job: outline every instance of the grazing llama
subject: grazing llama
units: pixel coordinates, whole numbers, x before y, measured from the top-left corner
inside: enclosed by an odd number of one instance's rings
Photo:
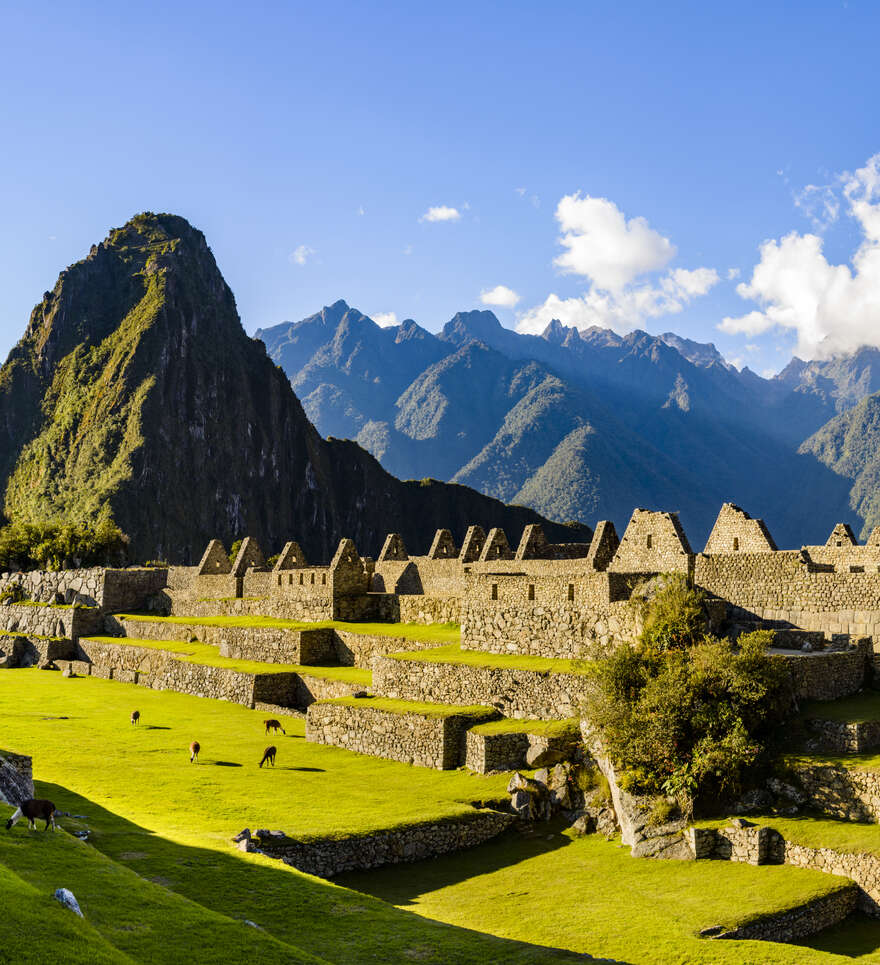
[[[139,710],[134,710],[131,715],[130,721],[133,726],[139,724],[140,714]]]
[[[14,813],[8,820],[6,824],[6,830],[10,830],[22,816],[28,819],[29,830],[36,830],[35,822],[38,818],[46,822],[44,830],[48,830],[50,822],[54,832],[57,828],[55,822],[56,807],[51,801],[30,799],[22,802]]]
[[[198,763],[198,756],[201,748],[199,742],[194,740],[190,746],[190,757],[191,763]]]
[[[274,768],[275,764],[275,757],[278,749],[274,746],[270,746],[265,749],[262,759],[259,765],[261,769],[264,763],[271,764]]]
[[[276,732],[279,730],[286,735],[286,732],[278,719],[268,719],[264,721],[265,729],[265,733],[269,734],[271,730]]]

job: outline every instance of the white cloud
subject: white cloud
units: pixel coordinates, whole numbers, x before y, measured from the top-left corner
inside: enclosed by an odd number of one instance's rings
[[[360,217],[365,215],[365,210],[363,206],[362,205],[358,207],[358,209],[357,213]]]
[[[304,266],[311,255],[315,254],[315,250],[307,245],[301,244],[290,254],[289,259],[291,263],[301,266]]]
[[[728,280],[733,280],[739,277],[741,273],[740,268],[728,268],[726,276]]]
[[[638,281],[639,277],[664,269],[677,252],[672,242],[651,228],[644,218],[636,217],[628,220],[613,202],[576,193],[562,198],[557,207],[556,217],[561,227],[560,243],[567,249],[555,262],[565,273],[580,275],[590,280],[590,289],[583,295],[565,298],[553,293],[541,304],[523,313],[516,326],[518,331],[540,334],[553,318],[580,329],[598,326],[625,332],[641,327],[650,318],[680,312],[690,301],[705,294],[720,281],[717,271],[710,268],[672,269],[653,281]]]
[[[497,306],[512,308],[519,302],[521,296],[509,287],[502,285],[498,285],[492,289],[481,291],[480,300],[483,304]]]
[[[524,197],[527,191],[528,190],[524,187],[519,187],[514,189],[515,191],[520,197]]]
[[[724,332],[754,335],[774,328],[791,330],[797,334],[796,353],[805,358],[825,357],[835,353],[852,351],[863,344],[880,345],[880,214],[880,153],[871,157],[863,168],[841,176],[843,200],[861,232],[862,239],[849,264],[831,264],[825,257],[822,238],[818,234],[792,232],[777,240],[766,241],[760,247],[760,261],[754,268],[751,279],[736,286],[741,297],[758,303],[759,308],[739,317],[726,317],[719,326]]]
[[[667,239],[650,227],[646,219],[638,217],[627,220],[616,204],[606,199],[576,194],[562,197],[557,207],[556,217],[563,231],[560,242],[567,250],[555,259],[555,264],[565,273],[577,274],[587,278],[598,288],[608,291],[619,291],[640,275],[663,268],[676,254],[675,246]]]
[[[794,203],[798,209],[802,211],[818,231],[823,231],[838,219],[840,208],[840,202],[836,184],[816,185],[810,184],[793,194]]]
[[[602,291],[594,286],[585,295],[564,299],[555,294],[550,294],[544,303],[526,312],[520,317],[516,327],[519,332],[540,334],[553,319],[559,319],[564,325],[577,327],[582,330],[594,326],[610,328],[622,333],[631,331],[643,325],[646,319],[679,312],[692,300],[707,293],[720,280],[715,269],[700,268],[692,271],[678,269],[664,276],[657,286],[647,284],[631,287],[619,292]]]
[[[399,324],[397,314],[393,312],[376,313],[370,316],[375,323],[381,327],[391,327]]]
[[[457,208],[448,206],[435,206],[430,208],[418,219],[422,222],[436,223],[441,222],[452,222],[460,220],[461,214]]]

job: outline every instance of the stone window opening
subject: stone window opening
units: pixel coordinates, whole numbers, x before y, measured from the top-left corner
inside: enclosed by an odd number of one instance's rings
[[[491,599],[496,602],[498,598],[498,584],[492,584],[491,589]]]
[[[304,575],[302,574],[300,574],[299,579],[299,584],[302,585],[304,584]]]
[[[315,575],[313,572],[311,575],[311,585],[314,585],[315,583]]]
[[[280,573],[277,578],[277,584],[279,587],[282,586],[282,576]]]
[[[568,601],[573,602],[575,598],[575,589],[574,584],[568,584]]]
[[[288,579],[288,585],[293,585],[293,574],[289,574]]]
[[[733,551],[735,552],[739,551],[739,538],[734,536],[733,541]]]
[[[528,601],[534,601],[535,597],[535,588],[534,584],[528,584]]]
[[[646,545],[647,549],[651,549],[652,547],[652,534],[648,534],[646,538]]]
[[[326,585],[326,574],[322,574],[322,585]]]
[[[850,565],[850,573],[864,573],[864,566],[856,565]]]

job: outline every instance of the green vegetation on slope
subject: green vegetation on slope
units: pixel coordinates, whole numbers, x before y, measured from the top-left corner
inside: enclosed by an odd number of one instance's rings
[[[392,659],[419,662],[460,664],[468,666],[530,671],[544,673],[584,674],[589,672],[589,666],[582,661],[557,658],[545,658],[528,655],[498,654],[464,649],[457,645],[451,645],[420,651],[396,652],[387,656]]]
[[[401,715],[414,714],[426,717],[443,718],[454,716],[466,716],[476,719],[489,719],[498,713],[495,709],[481,705],[455,705],[401,700],[383,697],[367,698],[344,697],[318,701],[322,704],[332,704],[372,710]]]
[[[849,880],[785,866],[755,866],[717,861],[691,862],[631,859],[628,850],[597,835],[577,839],[551,825],[528,836],[506,836],[475,850],[445,856],[415,865],[392,866],[365,873],[340,875],[339,882],[435,920],[511,938],[519,938],[641,965],[696,963],[703,965],[804,965],[852,961],[799,947],[764,942],[714,941],[698,938],[699,929],[719,924],[730,927],[852,885]]]
[[[0,673],[0,707],[5,749],[34,755],[39,795],[51,798],[61,809],[87,816],[91,845],[144,877],[226,917],[252,920],[273,937],[337,965],[374,965],[378,962],[477,965],[496,960],[521,965],[573,960],[569,954],[499,940],[462,929],[443,927],[397,911],[380,902],[299,873],[271,859],[234,850],[229,839],[244,826],[278,828],[299,837],[352,834],[472,813],[471,801],[502,798],[507,778],[416,768],[303,741],[303,722],[285,719],[286,736],[271,737],[278,748],[277,768],[260,770],[257,765],[267,741],[262,723],[265,714],[235,705],[93,678],[73,678],[26,669]],[[202,744],[201,764],[191,766],[186,748],[194,737]],[[159,956],[149,965],[177,965],[181,958]],[[141,710],[141,725],[131,728],[127,719],[134,708]]]
[[[504,718],[500,720],[484,723],[471,728],[472,732],[483,735],[487,735],[514,733],[522,733],[550,738],[569,737],[576,739],[580,736],[580,722],[575,719],[546,721],[542,720],[521,720]]]
[[[297,630],[334,629],[361,635],[371,635],[410,639],[425,642],[459,643],[460,635],[459,624],[430,624],[384,623],[331,621],[308,622],[261,616],[227,616],[205,617],[172,616],[164,617],[147,614],[118,614],[119,619],[146,622],[165,623],[171,625],[225,627],[249,627]]]
[[[267,663],[220,656],[216,646],[195,642],[156,640],[102,636],[94,636],[86,638],[101,643],[166,651],[178,655],[175,659],[185,662],[237,671],[249,674],[293,673],[369,686],[373,680],[371,670],[348,666],[298,665],[280,663]]]

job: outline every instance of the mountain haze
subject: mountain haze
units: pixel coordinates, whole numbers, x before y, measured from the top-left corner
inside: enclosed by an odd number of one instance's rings
[[[502,525],[514,540],[526,523],[541,520],[533,511],[502,504],[465,487],[431,481],[400,483],[354,442],[322,439],[304,412],[284,373],[242,329],[234,301],[202,234],[178,216],[143,214],[113,232],[84,259],[63,272],[33,311],[25,333],[0,371],[0,476],[6,518],[23,522],[57,518],[80,521],[110,517],[130,536],[132,558],[163,557],[175,562],[197,560],[209,538],[254,535],[269,553],[295,537],[313,560],[328,559],[341,536],[354,537],[361,552],[376,554],[387,531],[400,531],[413,551],[425,551],[436,527],[449,526],[460,540],[467,524]],[[546,525],[551,540],[584,538],[590,531]],[[329,348],[325,362],[315,361],[317,371],[330,370],[345,350]],[[417,337],[412,344],[414,368],[424,367],[433,356],[418,354]],[[406,326],[389,335],[407,351]],[[334,331],[343,347],[347,338],[337,322]]]

